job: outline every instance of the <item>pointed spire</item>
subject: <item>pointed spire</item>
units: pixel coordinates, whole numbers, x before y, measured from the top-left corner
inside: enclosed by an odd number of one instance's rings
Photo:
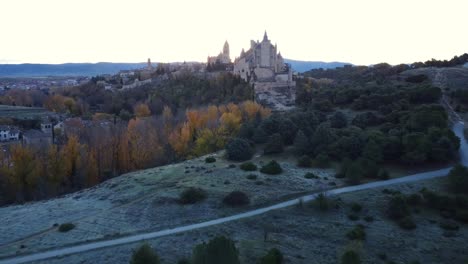
[[[265,29],[264,38],[263,36],[263,41],[268,41],[267,31]]]

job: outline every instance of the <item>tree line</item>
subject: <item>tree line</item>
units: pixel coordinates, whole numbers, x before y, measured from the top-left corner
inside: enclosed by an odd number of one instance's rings
[[[153,167],[188,158],[206,154],[222,149],[229,140],[237,134],[243,122],[250,122],[254,120],[262,120],[270,115],[269,110],[251,101],[247,101],[239,104],[215,105],[197,109],[189,109],[184,113],[174,114],[168,106],[164,107],[163,114],[156,116],[136,117],[126,122],[97,122],[92,125],[85,126],[77,120],[70,123],[65,134],[58,144],[52,144],[47,149],[24,145],[13,145],[10,151],[0,157],[0,192],[7,203],[46,198],[93,186],[109,178],[131,171]]]

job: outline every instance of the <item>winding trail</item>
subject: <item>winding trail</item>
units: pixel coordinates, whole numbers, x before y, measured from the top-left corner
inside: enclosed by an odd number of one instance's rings
[[[281,209],[295,205],[301,202],[307,202],[315,199],[319,193],[315,193],[266,207],[230,216],[199,223],[153,232],[128,236],[119,238],[62,248],[29,255],[21,256],[0,260],[0,264],[18,264],[48,259],[68,255],[80,253],[110,247],[152,239],[184,232],[203,228],[263,214],[273,210]],[[387,186],[402,183],[409,183],[417,181],[431,179],[446,176],[451,168],[446,168],[439,170],[426,172],[384,181],[380,181],[334,189],[324,192],[327,195],[335,195]],[[453,126],[453,131],[460,139],[460,160],[463,165],[468,166],[468,148],[466,140],[463,135],[464,123],[460,121]]]

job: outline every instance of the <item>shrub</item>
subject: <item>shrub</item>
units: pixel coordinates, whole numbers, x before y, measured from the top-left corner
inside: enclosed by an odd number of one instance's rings
[[[319,154],[315,159],[315,163],[317,167],[321,168],[325,168],[329,166],[330,160],[328,156],[328,155],[321,153],[323,154]]]
[[[356,251],[352,250],[347,250],[341,257],[341,264],[360,264],[361,262],[360,256],[359,255]]]
[[[247,179],[252,180],[256,180],[257,179],[257,175],[253,174],[249,174],[247,177]]]
[[[185,190],[180,194],[179,201],[182,204],[194,204],[201,201],[205,199],[207,195],[205,191],[204,190],[200,188],[191,187]]]
[[[353,220],[351,221],[355,221],[359,220],[359,216],[353,213],[349,213],[351,214],[348,214],[348,219]]]
[[[362,169],[359,163],[357,162],[352,162],[346,170],[346,174],[345,175],[349,184],[356,185],[354,184],[359,184],[362,177]]]
[[[278,133],[276,133],[269,137],[268,141],[265,146],[264,150],[264,154],[271,154],[282,153],[284,150],[283,140],[280,134]]]
[[[277,249],[275,248],[273,248],[264,256],[260,259],[259,264],[282,264],[284,260],[283,254]]]
[[[226,146],[226,154],[228,159],[236,161],[243,161],[248,160],[252,157],[254,152],[248,141],[245,140],[245,139],[235,138],[229,142]]]
[[[328,198],[324,193],[320,193],[315,200],[315,204],[318,209],[322,211],[326,211],[328,210],[330,206]]]
[[[373,222],[374,221],[374,217],[372,216],[365,216],[364,219],[366,222]]]
[[[266,174],[275,175],[282,173],[283,171],[279,163],[277,163],[274,159],[267,164],[261,167],[260,172],[261,172]]]
[[[386,180],[390,178],[390,176],[387,170],[383,169],[379,169],[378,174],[378,178],[381,180]]]
[[[439,223],[439,226],[444,229],[449,230],[455,231],[459,229],[459,225],[455,222],[450,220],[444,220]]]
[[[468,223],[468,210],[464,209],[466,210],[457,210],[455,217],[455,219],[459,221],[464,223]]]
[[[250,162],[245,162],[240,165],[240,169],[244,170],[245,171],[255,171],[257,170],[257,166],[254,163]]]
[[[448,173],[449,186],[452,191],[458,193],[467,193],[468,195],[468,168],[461,165],[457,165]]]
[[[207,243],[200,244],[196,246],[193,250],[192,259],[192,264],[221,264],[219,263],[228,264],[240,264],[238,251],[233,241],[223,236],[219,236],[211,240]]]
[[[206,163],[212,163],[216,162],[216,158],[215,158],[211,156],[210,157],[206,157],[205,160]]]
[[[346,234],[347,238],[351,240],[365,240],[366,235],[365,232],[364,228],[360,225],[359,225],[355,227]]]
[[[304,176],[306,179],[319,179],[319,177],[313,173],[311,172],[306,173]]]
[[[149,244],[146,243],[141,246],[135,251],[133,253],[132,258],[130,262],[130,264],[159,264],[160,262],[159,258],[155,251],[153,250]]]
[[[234,191],[230,193],[223,199],[223,203],[230,206],[234,207],[247,205],[251,202],[250,201],[248,197],[244,192],[238,191]]]
[[[399,220],[398,223],[401,228],[409,230],[414,229],[416,228],[416,224],[414,222],[412,217],[410,216],[405,216],[405,217]]]
[[[309,156],[305,155],[302,156],[298,159],[298,163],[297,163],[299,167],[302,167],[307,168],[312,166],[312,160]]]
[[[190,261],[187,259],[182,259],[178,261],[177,264],[190,264]]]
[[[362,206],[360,204],[356,203],[352,203],[351,206],[351,210],[357,213],[361,211],[362,210]]]
[[[410,211],[405,198],[401,195],[395,195],[390,199],[388,209],[388,214],[390,218],[395,219],[401,219],[410,215]]]
[[[71,223],[63,223],[65,224],[61,224],[58,229],[59,232],[67,232],[75,228],[75,225]]]
[[[408,204],[411,205],[418,206],[416,205],[421,205],[422,203],[422,198],[420,194],[415,193],[410,195],[406,198]]]

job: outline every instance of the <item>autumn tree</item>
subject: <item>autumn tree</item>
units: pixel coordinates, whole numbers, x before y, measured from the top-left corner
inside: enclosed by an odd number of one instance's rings
[[[136,117],[147,117],[151,115],[151,112],[147,104],[143,103],[139,103],[141,104],[137,104],[134,109],[134,113]]]
[[[20,145],[13,145],[11,151],[11,166],[9,172],[9,180],[15,188],[19,197],[19,201],[24,199],[29,200],[33,197],[31,195],[35,188],[38,182],[39,176],[39,167],[40,165],[35,158],[34,153],[32,149],[28,147],[24,147]]]
[[[81,144],[80,144],[77,136],[73,135],[71,135],[68,139],[63,151],[65,160],[66,172],[68,179],[67,179],[71,186],[71,188],[75,188],[77,183],[76,180],[77,176],[77,172],[79,168],[80,164],[80,152]]]
[[[66,171],[66,167],[65,158],[62,152],[58,151],[58,147],[55,145],[51,145],[48,150],[46,162],[47,179],[52,188],[53,193],[60,192],[59,187],[64,182]]]

